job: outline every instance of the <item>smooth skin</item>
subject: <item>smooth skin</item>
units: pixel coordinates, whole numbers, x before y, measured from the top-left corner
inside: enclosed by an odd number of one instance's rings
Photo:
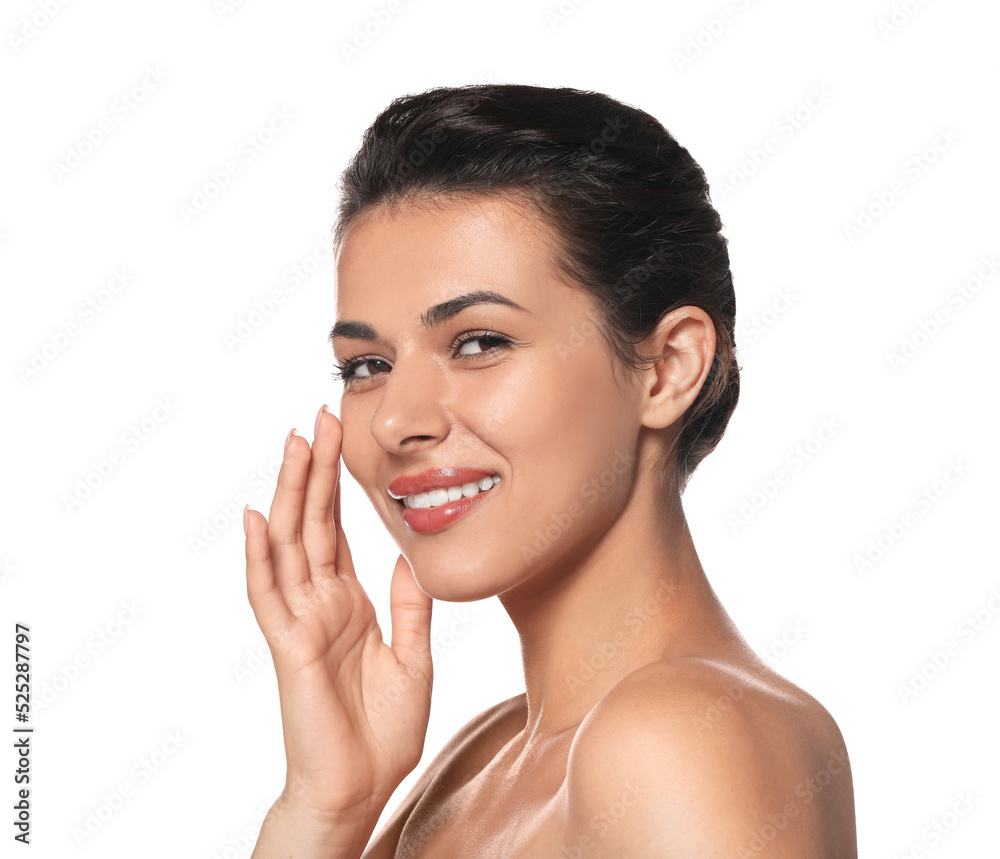
[[[253,856],[361,856],[370,859],[448,857],[775,857],[854,859],[857,855],[850,767],[840,730],[821,704],[770,669],[745,642],[713,592],[697,556],[676,489],[660,483],[660,458],[705,381],[716,344],[711,319],[698,307],[682,307],[662,319],[646,350],[657,356],[629,385],[613,372],[605,346],[594,332],[595,308],[586,294],[567,285],[551,258],[557,238],[532,212],[500,196],[373,211],[352,227],[338,260],[338,320],[363,321],[378,332],[374,339],[334,338],[337,360],[366,357],[363,376],[343,389],[340,419],[321,411],[312,448],[295,434],[289,439],[269,520],[250,512],[247,545],[248,596],[275,659],[288,764],[285,790],[266,821]],[[475,717],[441,750],[375,840],[367,841],[390,794],[421,757],[429,712],[431,598],[466,601],[498,596],[520,636],[526,692]],[[400,548],[391,587],[392,646],[386,646],[352,565],[339,517],[338,461],[342,458]],[[435,465],[468,465],[495,471],[502,478],[474,513],[435,536],[412,533],[385,488],[393,478]],[[471,289],[490,289],[521,305],[478,304],[428,328],[425,311]],[[457,344],[473,331],[505,335],[511,344],[501,350]],[[562,530],[547,546],[536,539],[540,528],[558,520]]]

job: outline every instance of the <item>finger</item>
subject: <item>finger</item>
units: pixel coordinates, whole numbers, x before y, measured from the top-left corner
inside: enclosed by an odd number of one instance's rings
[[[257,511],[247,509],[247,534],[245,547],[247,586],[248,598],[259,626],[266,637],[274,635],[292,620],[292,616],[283,597],[276,584],[270,557],[267,531],[268,525],[262,514]]]
[[[338,575],[357,578],[348,541],[341,523],[341,509],[340,505],[342,464],[343,425],[336,416],[326,413],[321,419],[325,426],[333,425],[337,433],[339,451],[336,462],[332,516],[335,532],[335,566]]]
[[[305,492],[302,522],[302,540],[312,580],[336,574],[336,550],[337,534],[334,519],[334,501],[337,485],[342,433],[339,421],[333,420],[324,404],[317,416],[315,433]]]
[[[430,680],[433,670],[430,643],[430,632],[433,599],[419,588],[413,576],[411,567],[401,553],[397,559],[390,583],[391,648],[402,663],[421,671]]]
[[[293,429],[287,438],[274,496],[268,518],[268,534],[270,550],[276,583],[287,601],[291,591],[309,580],[308,560],[301,539],[301,524],[307,474],[310,457],[309,446]]]
[[[347,576],[357,578],[347,538],[341,523],[340,500],[341,494],[340,467],[341,463],[338,461],[336,489],[334,501],[334,520],[336,531],[336,564],[338,575]]]

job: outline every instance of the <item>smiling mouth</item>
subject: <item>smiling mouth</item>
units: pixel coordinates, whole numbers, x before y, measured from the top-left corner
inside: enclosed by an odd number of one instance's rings
[[[498,474],[475,481],[471,481],[464,484],[433,489],[426,492],[409,495],[396,499],[396,503],[405,509],[433,509],[464,498],[473,498],[490,491],[501,481]]]

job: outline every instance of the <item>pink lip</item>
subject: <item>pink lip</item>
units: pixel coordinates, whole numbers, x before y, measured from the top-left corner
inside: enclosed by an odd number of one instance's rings
[[[410,531],[420,534],[429,534],[438,532],[450,527],[463,518],[473,510],[484,504],[487,499],[499,491],[495,487],[485,492],[480,492],[471,498],[464,497],[434,508],[407,508],[403,510],[403,520]]]
[[[393,480],[388,486],[389,494],[397,501],[408,495],[413,495],[436,489],[463,485],[467,483],[474,482],[493,476],[493,472],[472,468],[443,467],[430,469],[417,475],[404,475]]]

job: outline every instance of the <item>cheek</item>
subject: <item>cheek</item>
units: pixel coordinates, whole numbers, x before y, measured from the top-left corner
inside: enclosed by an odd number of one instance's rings
[[[560,360],[556,358],[548,374],[550,381],[536,417],[540,436],[547,438],[553,457],[565,463],[578,488],[597,474],[634,439],[635,428],[628,425],[631,407],[621,392],[602,348],[596,343],[591,343]]]
[[[372,440],[367,428],[367,419],[355,410],[342,406],[340,416],[343,432],[341,451],[342,467],[346,469],[362,488],[366,489],[373,479],[373,465],[370,447]]]
[[[483,432],[490,446],[501,454],[512,470],[512,488],[521,506],[513,513],[518,528],[530,535],[554,521],[569,524],[570,530],[586,522],[592,525],[619,511],[628,492],[631,469],[625,467],[634,449],[636,429],[628,424],[632,406],[619,388],[603,349],[595,342],[562,358],[554,351],[508,379],[501,390],[494,390],[490,404],[482,404],[473,426],[493,427]]]
[[[574,391],[579,427],[576,432],[566,434],[566,455],[570,460],[565,467],[573,473],[573,501],[576,506],[571,511],[583,528],[592,534],[603,533],[624,508],[631,487],[635,429],[628,426],[629,409],[613,379],[604,378],[611,370],[605,364],[588,377],[587,383]]]
[[[391,528],[390,506],[393,502],[387,496],[382,497],[383,490],[379,483],[380,474],[378,469],[379,455],[381,451],[368,429],[367,416],[358,421],[352,420],[352,416],[342,411],[341,416],[344,434],[341,453],[342,466],[341,477],[343,482],[345,469],[360,487],[367,498],[372,508],[387,529]],[[342,517],[344,508],[342,499]]]

